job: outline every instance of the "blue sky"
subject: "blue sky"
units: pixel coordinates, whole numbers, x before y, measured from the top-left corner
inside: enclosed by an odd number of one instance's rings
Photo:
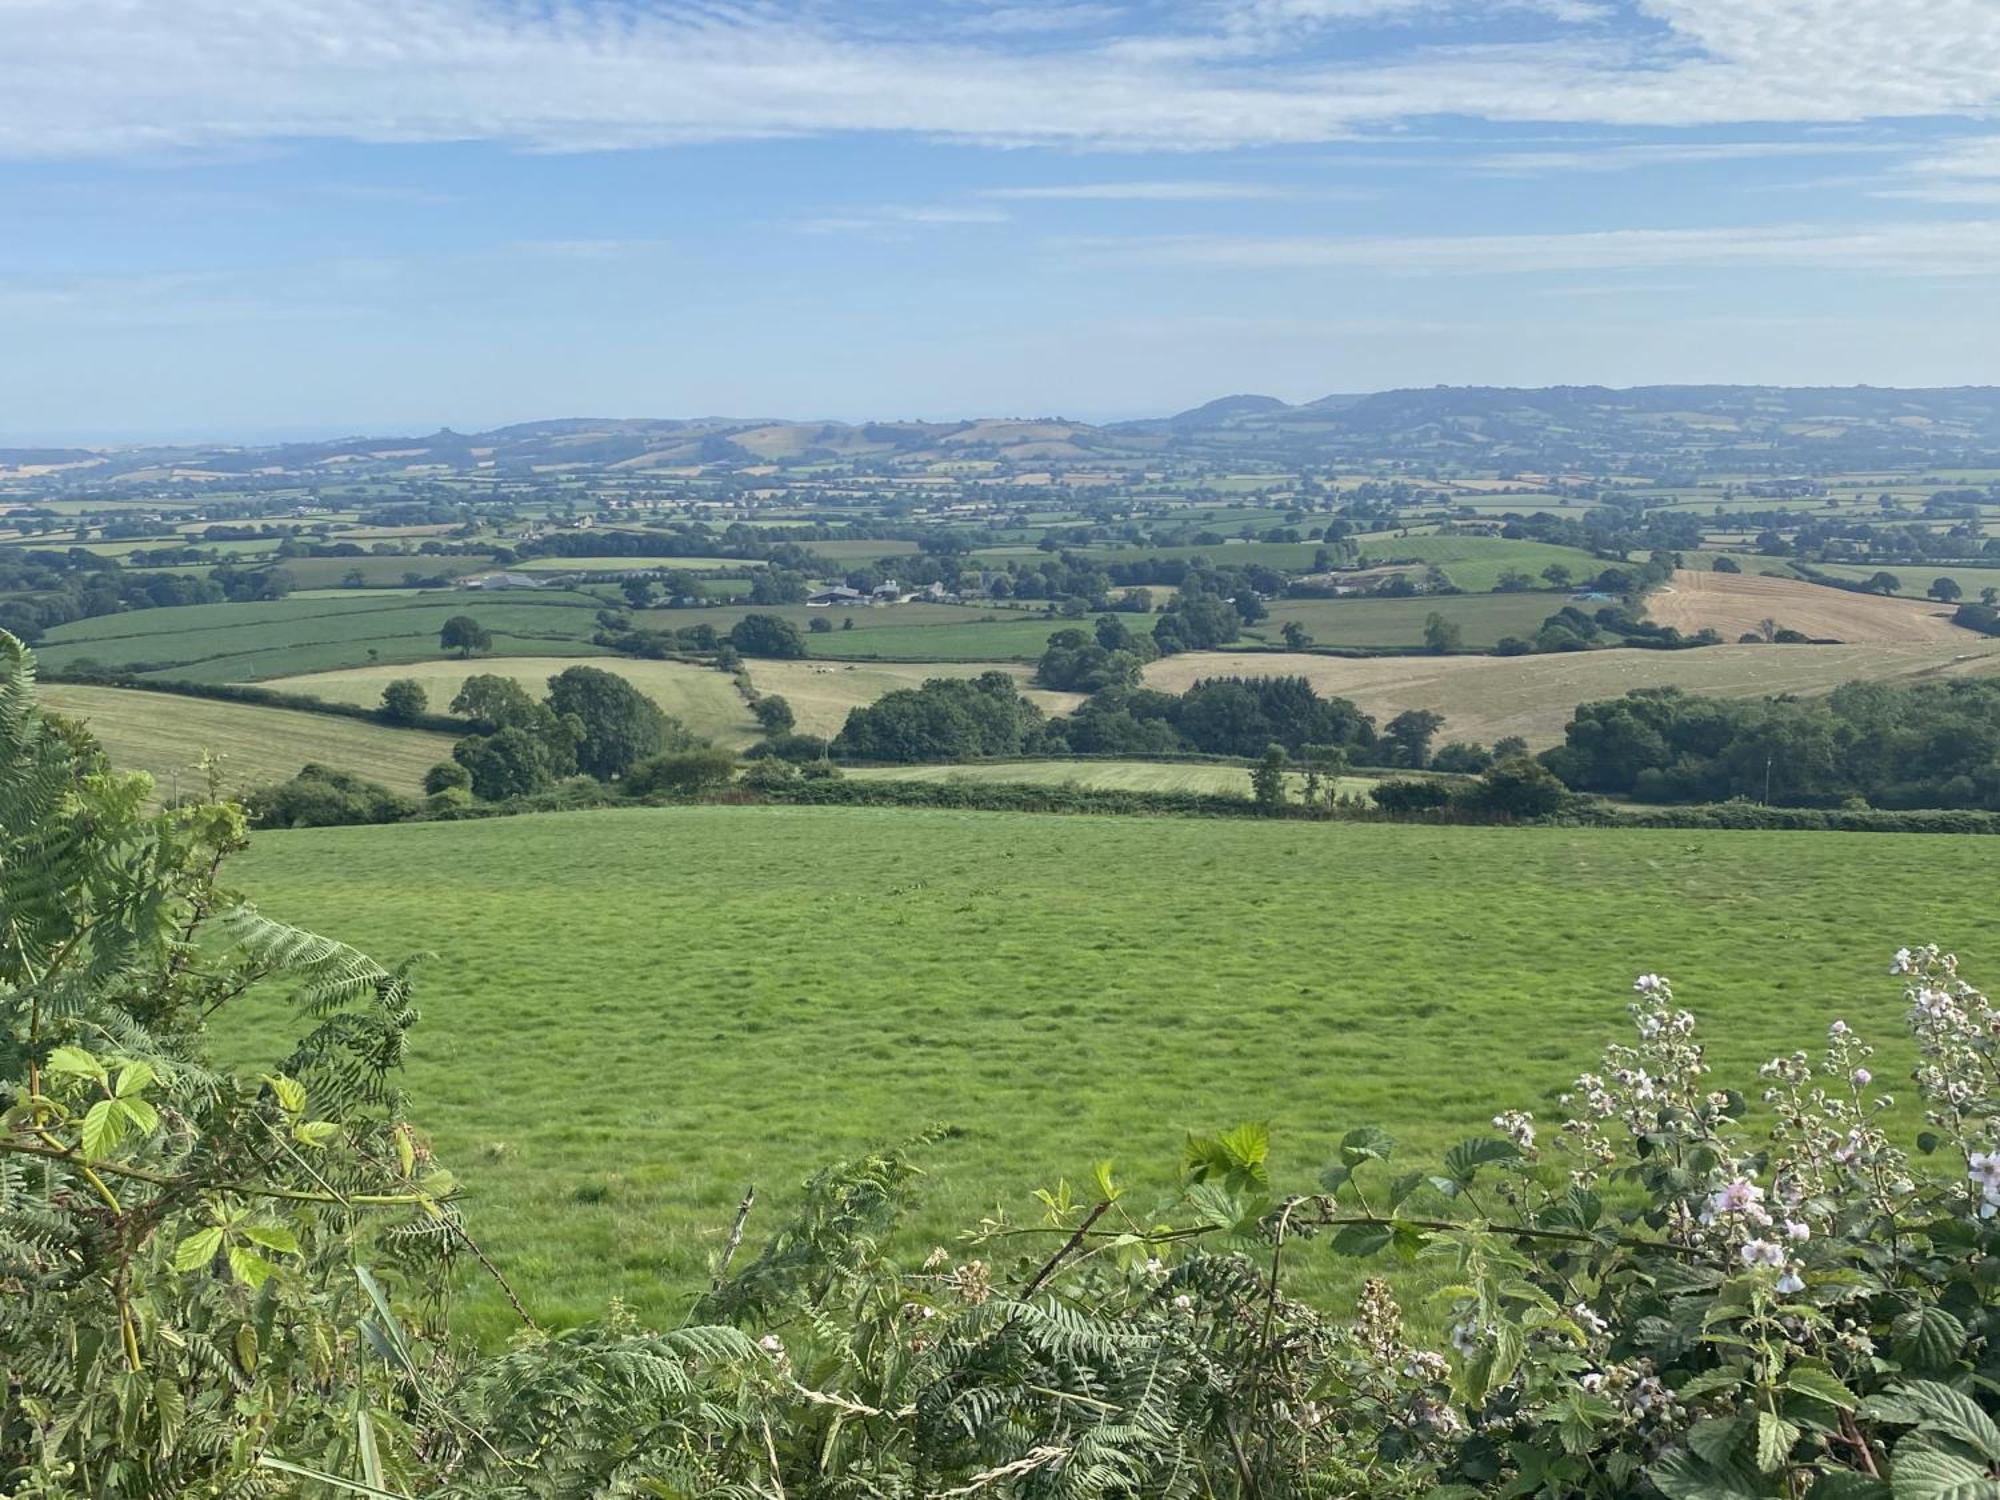
[[[0,0],[0,441],[300,436],[460,427],[570,414],[853,417],[1155,414],[1245,389],[1295,399],[1400,385],[1693,381],[1960,385],[2000,379],[2000,0],[657,0]]]

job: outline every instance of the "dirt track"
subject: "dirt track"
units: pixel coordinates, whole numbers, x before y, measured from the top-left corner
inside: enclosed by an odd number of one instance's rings
[[[1647,596],[1647,614],[1653,621],[1692,634],[1705,627],[1714,628],[1730,643],[1755,630],[1765,618],[1814,638],[1855,644],[1976,641],[1976,635],[1950,623],[1950,608],[1927,601],[1859,594],[1801,581],[1746,575],[1682,570],[1675,573],[1669,585]]]

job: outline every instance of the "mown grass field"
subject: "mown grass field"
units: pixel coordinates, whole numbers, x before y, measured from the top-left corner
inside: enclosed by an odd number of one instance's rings
[[[865,767],[845,772],[859,779],[935,782],[964,780],[983,783],[1044,786],[1073,784],[1094,790],[1185,792],[1215,795],[1249,796],[1251,775],[1245,767],[1220,764],[1077,759],[980,762],[976,764]],[[1363,795],[1383,778],[1372,776],[1341,777],[1337,787],[1343,795]],[[1302,773],[1287,777],[1294,797],[1305,782]]]
[[[392,957],[429,949],[407,1079],[417,1112],[466,1183],[471,1224],[543,1318],[586,1318],[617,1294],[648,1319],[672,1318],[702,1282],[746,1185],[760,1190],[749,1245],[771,1231],[814,1165],[945,1120],[959,1133],[927,1150],[926,1205],[909,1242],[918,1253],[999,1207],[1033,1218],[1032,1189],[1111,1157],[1143,1207],[1171,1177],[1183,1131],[1269,1120],[1278,1190],[1311,1190],[1343,1130],[1379,1122],[1417,1153],[1448,1147],[1509,1105],[1540,1110],[1623,1029],[1631,976],[1659,970],[1703,1017],[1718,1081],[1752,1087],[1762,1058],[1816,1043],[1836,1016],[1887,1042],[1900,1032],[1901,993],[1884,972],[1890,948],[1931,938],[1958,948],[1975,980],[2000,970],[2000,938],[1986,893],[2000,842],[1965,837],[1323,825],[872,810],[693,807],[258,835],[232,876],[266,910]],[[224,1043],[239,1063],[267,1063],[294,1029],[272,996],[224,1012]],[[499,1297],[471,1289],[464,1326],[491,1342],[510,1324]],[[1875,1071],[1894,1078],[1909,1058],[1890,1044]]]
[[[432,712],[445,713],[468,676],[490,674],[513,678],[538,699],[546,694],[548,679],[571,665],[586,665],[624,677],[697,734],[733,749],[748,745],[762,733],[731,678],[711,668],[680,662],[601,656],[576,663],[548,657],[508,657],[441,660],[410,665],[382,665],[276,679],[263,684],[278,690],[307,694],[327,701],[377,705],[388,682],[408,677],[423,686]]]
[[[492,633],[496,655],[593,655],[601,650],[590,643],[601,601],[570,592],[488,595],[460,591],[356,592],[352,596],[193,606],[128,612],[78,621],[49,631],[37,653],[48,668],[69,668],[81,661],[166,678],[207,682],[241,682],[366,665],[444,659],[437,637],[446,618],[468,614]]]
[[[233,791],[290,778],[306,763],[315,761],[358,774],[405,793],[420,793],[423,772],[451,755],[453,736],[285,709],[204,700],[137,690],[45,683],[38,692],[46,708],[84,720],[120,769],[146,771],[154,775],[161,800],[170,798],[177,783],[184,794],[199,794],[205,785],[198,767],[205,750],[219,759],[224,788]]]
[[[1317,645],[1335,648],[1421,646],[1426,619],[1434,612],[1460,627],[1466,647],[1491,647],[1509,635],[1531,640],[1544,621],[1568,602],[1568,595],[1549,592],[1423,596],[1399,599],[1351,598],[1323,600],[1269,600],[1269,618],[1248,632],[1272,642],[1279,641],[1283,623],[1294,620],[1302,625]]]

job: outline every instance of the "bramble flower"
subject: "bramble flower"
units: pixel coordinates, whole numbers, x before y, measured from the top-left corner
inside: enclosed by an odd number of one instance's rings
[[[1786,1237],[1795,1242],[1804,1242],[1810,1238],[1810,1228],[1806,1223],[1796,1220],[1787,1220],[1783,1227]]]
[[[1864,1088],[1872,1081],[1872,1075],[1867,1068],[1856,1068],[1850,1076],[1852,1084],[1857,1088]]]
[[[776,1334],[767,1334],[758,1340],[759,1347],[767,1353],[776,1356],[782,1356],[785,1352],[782,1340]]]
[[[1187,1294],[1183,1293],[1176,1296],[1172,1301],[1172,1305],[1177,1312],[1191,1315],[1193,1308],[1193,1299]]]
[[[1651,996],[1662,995],[1668,992],[1670,988],[1669,983],[1662,975],[1650,973],[1640,975],[1634,982],[1633,989],[1640,994]]]
[[[1786,1271],[1776,1283],[1776,1289],[1779,1293],[1787,1295],[1794,1294],[1804,1290],[1804,1282],[1795,1268]]]
[[[1761,1239],[1753,1239],[1740,1246],[1739,1255],[1745,1264],[1751,1266],[1763,1265],[1778,1266],[1785,1264],[1787,1254],[1780,1245]]]
[[[1493,1116],[1492,1127],[1508,1136],[1524,1154],[1532,1154],[1535,1146],[1535,1131],[1532,1115],[1524,1111],[1512,1110]]]
[[[1769,1214],[1763,1207],[1764,1194],[1762,1189],[1747,1179],[1737,1178],[1711,1194],[1699,1217],[1701,1223],[1707,1224],[1727,1215],[1739,1215],[1754,1223],[1765,1224],[1770,1222]]]

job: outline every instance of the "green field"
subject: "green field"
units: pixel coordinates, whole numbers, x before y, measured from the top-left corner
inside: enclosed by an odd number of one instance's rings
[[[1932,580],[1946,576],[1958,583],[1966,600],[1977,600],[1983,589],[2000,587],[2000,569],[1941,562],[1918,564],[1859,565],[1839,564],[1816,565],[1816,570],[1833,577],[1863,582],[1884,571],[1893,574],[1901,584],[1898,594],[1905,597],[1927,597]]]
[[[423,772],[451,755],[455,737],[294,710],[205,700],[146,691],[46,683],[38,693],[46,708],[84,720],[119,768],[152,773],[162,798],[170,797],[176,784],[188,795],[204,790],[198,767],[205,750],[219,759],[225,788],[233,791],[290,778],[306,763],[315,761],[362,775],[404,793],[420,793]]]
[[[400,586],[406,575],[455,577],[494,571],[496,566],[489,557],[402,555],[333,558],[295,558],[278,560],[273,564],[292,577],[298,590],[341,587],[350,572],[359,571],[366,587]]]
[[[444,713],[468,676],[488,674],[510,677],[538,698],[546,693],[549,678],[573,663],[547,657],[496,657],[365,667],[270,680],[265,685],[278,690],[304,694],[328,701],[378,705],[385,686],[394,679],[413,679],[425,689],[431,712]],[[711,668],[687,663],[604,656],[583,663],[625,677],[697,734],[731,748],[741,748],[759,737],[761,732],[732,678]]]
[[[1434,611],[1460,627],[1466,647],[1490,647],[1509,635],[1531,640],[1544,621],[1569,601],[1563,593],[1530,593],[1423,596],[1398,599],[1269,600],[1269,618],[1249,632],[1275,644],[1286,621],[1299,621],[1317,646],[1342,648],[1421,646],[1425,622]]]
[[[601,650],[589,643],[601,601],[569,592],[492,595],[452,591],[354,591],[351,596],[195,606],[128,612],[74,622],[50,631],[36,652],[47,668],[63,669],[83,661],[159,677],[208,682],[250,681],[348,667],[439,659],[438,633],[445,619],[467,614],[491,631],[497,655],[591,655]]]
[[[911,603],[898,606],[818,609],[802,606],[734,606],[646,610],[633,617],[647,629],[670,630],[706,624],[724,633],[748,613],[774,614],[791,621],[804,637],[809,654],[815,658],[902,661],[1029,661],[1041,656],[1051,633],[1069,626],[1091,630],[1096,616],[1074,622],[1023,609]],[[1151,620],[1146,616],[1118,616],[1133,628],[1151,629]],[[828,620],[834,628],[822,634],[810,630],[812,619]],[[841,628],[851,619],[853,629]]]
[[[1900,990],[1883,972],[1889,948],[1934,938],[1963,952],[1975,979],[2000,966],[1985,877],[2000,867],[2000,842],[1966,837],[1423,827],[868,810],[693,807],[258,835],[233,877],[264,909],[394,957],[429,949],[408,1075],[416,1112],[468,1186],[471,1224],[543,1317],[581,1319],[618,1294],[649,1320],[672,1317],[705,1274],[745,1186],[759,1187],[752,1242],[770,1231],[813,1165],[943,1119],[961,1132],[924,1153],[930,1172],[916,1253],[1001,1205],[1032,1216],[1031,1189],[1111,1156],[1142,1204],[1170,1175],[1184,1130],[1269,1120],[1278,1190],[1310,1190],[1343,1130],[1373,1121],[1435,1152],[1514,1104],[1539,1111],[1622,1030],[1632,975],[1663,971],[1704,1019],[1719,1082],[1748,1085],[1765,1056],[1815,1044],[1835,1016],[1882,1040],[1881,1077],[1904,1069]],[[292,1031],[268,996],[223,1014],[227,1042],[241,1063],[264,1062]],[[466,1326],[491,1341],[510,1321],[495,1294],[473,1290]]]
[[[1479,536],[1427,535],[1403,537],[1368,537],[1358,543],[1361,553],[1371,565],[1411,559],[1444,567],[1456,586],[1476,593],[1496,588],[1502,573],[1511,569],[1528,575],[1541,588],[1540,572],[1555,563],[1566,567],[1579,583],[1613,565],[1580,549],[1532,541]],[[1557,598],[1549,613],[1562,602]]]
[[[841,730],[853,708],[874,702],[888,692],[919,687],[924,682],[936,677],[969,678],[990,670],[1001,670],[1014,679],[1027,697],[1051,715],[1068,713],[1082,701],[1082,695],[1033,689],[1030,669],[1021,664],[984,661],[851,663],[847,662],[752,659],[745,663],[757,692],[783,697],[793,709],[798,731],[830,738]]]

